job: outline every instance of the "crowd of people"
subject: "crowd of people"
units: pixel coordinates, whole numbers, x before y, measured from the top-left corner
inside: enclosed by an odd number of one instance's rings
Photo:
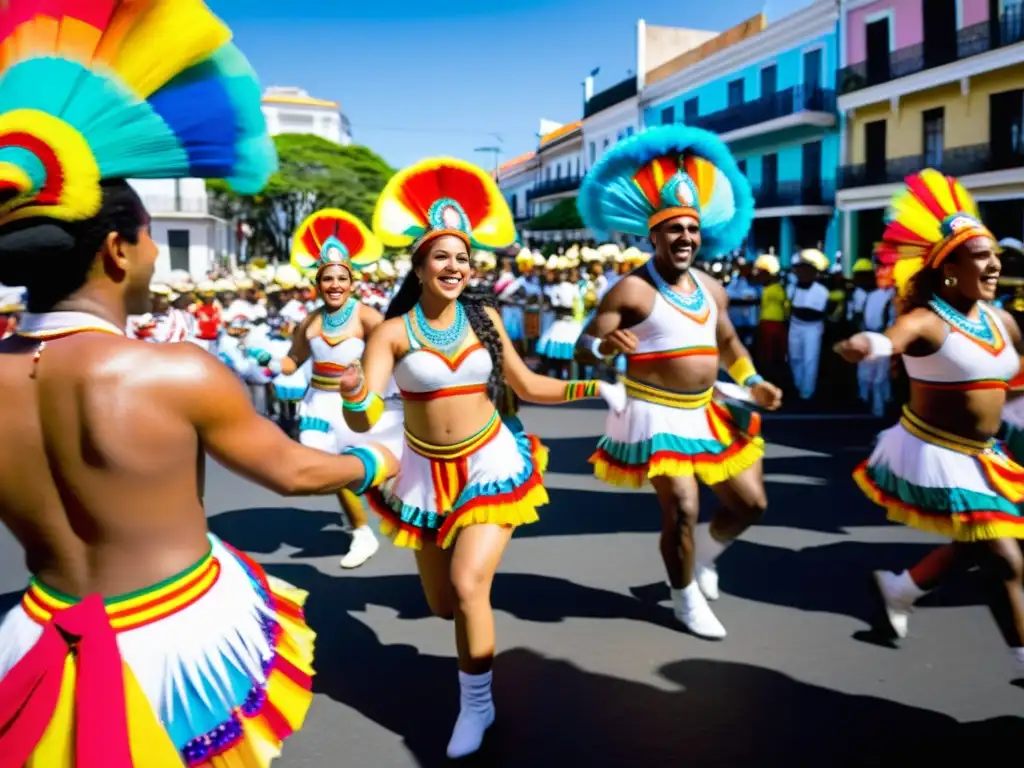
[[[378,551],[367,508],[396,547],[412,550],[427,606],[453,623],[460,701],[447,752],[454,759],[476,753],[496,717],[491,681],[496,639],[490,587],[516,528],[535,523],[549,500],[543,483],[548,451],[517,417],[521,401],[554,407],[591,398],[607,406],[605,425],[590,459],[595,477],[612,486],[651,487],[661,520],[658,545],[679,626],[699,638],[721,641],[729,634],[712,605],[720,595],[717,558],[767,511],[760,413],[784,407],[786,377],[798,402],[842,384],[881,413],[898,360],[908,389],[897,425],[885,430],[852,479],[893,520],[952,540],[906,570],[873,574],[894,636],[904,637],[916,600],[964,567],[992,566],[1009,611],[996,613],[1017,673],[1024,667],[1024,465],[1020,325],[997,304],[1002,250],[961,183],[930,168],[910,177],[893,202],[874,258],[857,260],[851,287],[819,249],[802,251],[787,274],[773,253],[715,268],[700,258],[741,248],[753,221],[753,194],[726,144],[713,133],[680,125],[651,128],[613,146],[586,174],[577,199],[582,222],[595,233],[648,238],[653,252],[573,246],[543,259],[528,248],[503,259],[517,238],[511,214],[491,175],[461,159],[427,158],[397,173],[382,191],[370,226],[341,209],[317,210],[296,229],[288,265],[250,264],[246,272],[192,284],[185,275],[153,276],[158,253],[144,205],[126,177],[225,177],[241,192],[257,194],[275,170],[275,154],[259,112],[254,76],[223,25],[200,3],[177,7],[172,25],[167,5],[134,0],[79,19],[74,41],[50,34],[52,18],[34,4],[10,0],[0,12],[21,45],[4,47],[0,103],[0,282],[24,286],[23,307],[0,341],[0,518],[22,547],[32,579],[21,601],[0,622],[0,763],[5,765],[268,766],[311,707],[315,633],[302,612],[307,596],[209,532],[204,504],[206,457],[281,495],[335,495],[355,534],[341,566],[354,568]],[[707,523],[699,524],[701,484],[717,498]],[[99,93],[103,120],[87,119]]]

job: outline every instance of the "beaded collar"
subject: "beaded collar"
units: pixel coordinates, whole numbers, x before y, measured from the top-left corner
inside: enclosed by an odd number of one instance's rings
[[[688,275],[695,289],[689,293],[682,293],[667,283],[655,269],[652,259],[647,262],[647,268],[660,295],[667,301],[670,306],[697,323],[704,324],[710,315],[710,305],[700,283],[693,275]]]
[[[321,337],[324,341],[333,346],[347,339],[351,336],[347,329],[356,313],[359,302],[353,297],[349,297],[345,304],[337,310],[330,312],[325,307],[321,309]]]
[[[972,320],[936,295],[929,301],[928,305],[940,318],[954,329],[967,337],[992,354],[998,354],[1005,346],[1005,341],[989,314],[985,305],[979,304],[979,320]]]

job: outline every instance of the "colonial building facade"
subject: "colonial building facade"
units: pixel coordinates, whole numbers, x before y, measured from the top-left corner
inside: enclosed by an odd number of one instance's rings
[[[835,208],[836,169],[838,164],[840,126],[836,112],[835,75],[838,58],[837,34],[838,10],[834,0],[818,0],[799,12],[769,25],[763,15],[748,20],[703,45],[673,72],[656,79],[650,77],[640,96],[645,126],[681,123],[714,131],[730,146],[755,193],[755,220],[747,246],[750,254],[774,250],[785,265],[799,249],[821,245],[830,255],[838,249],[840,228]]]
[[[998,236],[1024,237],[1024,16],[1020,0],[844,0],[842,4],[841,39],[843,51],[838,104],[846,122],[839,178],[838,206],[846,213],[843,240],[846,251],[866,256],[882,232],[884,209],[906,175],[929,166],[958,177],[980,202],[983,218]]]

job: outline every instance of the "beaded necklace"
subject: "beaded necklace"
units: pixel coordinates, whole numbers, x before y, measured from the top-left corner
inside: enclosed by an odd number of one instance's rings
[[[469,332],[469,324],[465,310],[460,302],[456,302],[455,319],[448,328],[439,330],[430,326],[420,304],[416,304],[414,310],[414,322],[416,334],[425,347],[431,348],[441,353],[447,357],[451,357],[462,346]]]
[[[703,323],[709,315],[709,311],[704,292],[699,282],[692,275],[688,277],[694,286],[694,291],[683,294],[667,283],[653,266],[653,259],[647,262],[648,270],[661,296],[666,299],[671,306],[697,322]]]
[[[350,321],[357,307],[358,303],[353,297],[349,297],[346,303],[339,309],[332,312],[327,311],[326,307],[321,311],[322,315],[322,327],[326,335],[336,335],[329,332],[335,332],[345,327]]]
[[[955,329],[972,338],[989,346],[994,346],[996,340],[995,331],[986,311],[979,304],[979,321],[972,320],[936,295],[929,302],[929,307],[943,320]]]

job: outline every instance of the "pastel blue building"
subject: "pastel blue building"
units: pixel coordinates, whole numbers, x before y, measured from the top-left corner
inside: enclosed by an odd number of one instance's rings
[[[727,142],[752,185],[756,203],[755,220],[746,246],[750,256],[773,250],[786,265],[801,248],[821,247],[833,262],[839,249],[841,228],[834,202],[842,125],[836,113],[835,80],[838,62],[838,10],[836,0],[819,0],[790,16],[765,26],[758,16],[706,43],[703,57],[697,52],[680,57],[680,67],[666,76],[664,67],[655,81],[650,72],[640,98],[644,126],[682,123],[715,131]],[[752,31],[751,22],[762,22]]]

